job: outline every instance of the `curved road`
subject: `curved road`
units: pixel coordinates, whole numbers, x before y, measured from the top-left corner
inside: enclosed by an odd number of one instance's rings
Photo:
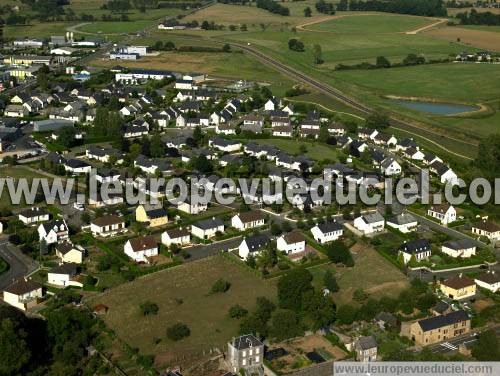
[[[279,71],[316,89],[321,92],[330,96],[367,115],[372,113],[373,109],[348,96],[341,91],[329,85],[311,77],[292,67],[272,58],[260,51],[246,45],[229,41],[223,41],[222,43],[228,43],[232,46],[240,49],[252,55],[261,61]],[[390,125],[403,131],[409,132],[408,128],[420,129],[409,123],[393,117],[390,117]],[[445,151],[449,153],[467,160],[472,160],[472,158],[466,156],[452,151],[439,144],[434,141],[427,139],[428,140]],[[451,138],[437,133],[436,136]],[[415,136],[426,138],[415,132]]]
[[[1,291],[8,286],[15,280],[25,276],[37,269],[38,265],[34,260],[23,254],[17,249],[8,243],[7,239],[4,237],[0,237],[0,257],[8,263],[10,267],[6,272],[0,275],[0,291]]]

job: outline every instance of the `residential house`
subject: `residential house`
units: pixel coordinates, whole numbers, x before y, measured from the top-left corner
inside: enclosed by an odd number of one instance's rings
[[[74,245],[71,241],[68,240],[57,244],[55,251],[56,256],[64,263],[68,263],[81,264],[83,261],[85,251],[82,247],[78,245]]]
[[[169,247],[173,244],[175,244],[181,247],[187,245],[191,242],[191,234],[189,228],[179,228],[169,229],[162,233],[161,238],[161,243]]]
[[[392,314],[388,312],[380,312],[375,316],[374,321],[377,323],[381,330],[384,330],[388,328],[394,328],[397,326],[398,322],[397,318]]]
[[[362,232],[365,235],[371,234],[383,231],[385,226],[385,221],[382,215],[378,211],[370,214],[362,215],[354,220],[353,224],[355,228]]]
[[[86,150],[86,157],[89,159],[97,160],[103,163],[109,163],[113,162],[113,164],[119,164],[123,163],[123,153],[115,149],[111,148],[101,148],[93,145],[89,145]]]
[[[476,285],[480,287],[488,290],[494,293],[500,291],[500,276],[494,271],[489,271],[489,272],[481,274],[475,277],[474,281],[475,281]]]
[[[358,130],[358,136],[360,139],[367,140],[373,140],[377,136],[379,132],[376,130],[368,128],[362,128]]]
[[[457,258],[459,257],[464,258],[469,258],[476,254],[476,245],[472,240],[468,238],[458,240],[448,241],[442,244],[441,252],[442,252],[452,257]]]
[[[238,248],[238,254],[243,260],[247,260],[250,256],[254,257],[261,253],[265,249],[267,248],[270,242],[269,237],[265,235],[259,234],[260,235],[255,235],[247,237],[244,237]]]
[[[99,168],[96,170],[95,177],[96,181],[102,184],[107,183],[105,184],[110,184],[114,183],[119,182],[120,177],[120,173],[116,170],[109,168],[108,168],[102,167],[104,168]]]
[[[95,219],[90,222],[90,228],[91,232],[94,236],[107,237],[116,235],[122,233],[126,231],[125,223],[122,218],[115,215],[105,215]]]
[[[379,133],[373,138],[373,142],[377,145],[385,146],[389,148],[393,148],[395,147],[397,143],[397,139],[393,135],[389,135],[384,133]]]
[[[439,287],[440,291],[446,296],[451,299],[456,300],[466,299],[475,296],[476,292],[476,285],[473,279],[470,278],[461,274],[458,275],[453,277],[451,277],[439,283]]]
[[[21,118],[29,115],[29,112],[27,108],[22,105],[16,105],[10,104],[9,106],[8,104],[4,110],[4,116],[8,117]]]
[[[76,264],[71,263],[67,263],[55,267],[50,270],[47,275],[47,280],[49,284],[61,287],[67,287],[71,286],[78,287],[83,287],[83,283],[79,281],[78,274],[78,268]]]
[[[250,229],[259,227],[265,225],[265,218],[261,211],[257,210],[253,210],[251,211],[239,213],[233,216],[231,220],[231,226],[240,230],[243,231]]]
[[[284,252],[288,255],[293,254],[297,254],[305,252],[306,248],[306,240],[303,234],[298,230],[294,230],[290,232],[281,236],[277,240],[277,250]]]
[[[216,133],[216,134],[231,135],[236,135],[236,131],[237,129],[235,124],[227,123],[223,123],[221,124],[217,124],[215,129]]]
[[[399,254],[403,256],[404,264],[408,264],[414,256],[416,263],[421,261],[426,260],[431,256],[431,245],[428,239],[418,239],[416,240],[412,240],[404,243],[400,249]]]
[[[293,128],[290,126],[276,126],[272,128],[272,135],[276,137],[286,137],[291,138],[293,135]]]
[[[426,153],[424,156],[423,162],[428,166],[433,164],[436,162],[443,163],[443,160],[438,157],[432,153]]]
[[[247,131],[245,132],[261,133],[264,125],[264,117],[260,115],[253,114],[249,114],[243,118],[243,123],[241,126],[241,130],[242,132]]]
[[[491,241],[496,241],[500,240],[500,226],[492,221],[483,221],[472,225],[472,233],[481,236],[487,237]]]
[[[336,122],[334,122],[329,125],[328,126],[328,133],[333,136],[341,136],[345,135],[346,131],[346,127],[344,124]]]
[[[48,244],[54,244],[69,238],[69,230],[67,225],[64,219],[59,220],[54,220],[40,224],[38,228],[39,239],[40,241],[44,240]]]
[[[124,246],[124,253],[136,262],[139,263],[149,263],[149,258],[158,255],[158,243],[155,237],[151,235],[148,235],[128,240]]]
[[[207,210],[208,209],[208,205],[206,202],[192,201],[188,196],[184,202],[182,202],[178,203],[177,208],[179,210],[186,213],[195,215],[203,212]]]
[[[18,215],[19,220],[25,224],[25,225],[29,225],[38,223],[39,222],[48,221],[50,217],[49,213],[43,208],[37,207],[31,207],[31,208],[21,211]]]
[[[227,152],[229,153],[236,152],[240,150],[242,146],[241,142],[232,140],[227,140],[222,138],[216,137],[210,140],[209,141],[209,146],[223,152]]]
[[[275,98],[274,97],[270,99],[264,104],[264,110],[267,111],[273,111],[277,110],[279,105],[279,101]]]
[[[402,168],[398,161],[392,157],[388,157],[386,158],[380,162],[380,169],[383,174],[387,176],[389,176],[401,174],[402,170]]]
[[[166,210],[160,205],[156,205],[140,204],[135,211],[136,221],[142,223],[148,223],[150,227],[155,227],[164,225],[168,223],[168,216]]]
[[[261,341],[254,336],[250,334],[234,338],[228,344],[228,349],[227,360],[233,373],[237,375],[243,369],[245,374],[264,374],[263,367],[264,345]]]
[[[311,230],[312,235],[316,242],[323,244],[339,239],[343,234],[343,228],[341,224],[337,222],[325,222],[314,226]]]
[[[425,154],[421,151],[418,149],[413,147],[409,147],[404,151],[404,155],[408,158],[412,160],[421,161],[423,161],[425,157]]]
[[[71,172],[71,173],[76,175],[83,174],[89,174],[92,168],[93,167],[89,164],[81,160],[77,159],[67,159],[63,164],[65,171]]]
[[[378,349],[376,340],[374,336],[365,336],[357,339],[354,346],[356,355],[356,360],[362,362],[366,362],[377,361],[377,355]]]
[[[270,113],[270,117],[271,127],[289,127],[291,126],[290,119],[288,113],[281,111],[273,111]]]
[[[465,311],[459,310],[443,315],[439,315],[409,323],[403,323],[401,329],[401,335],[405,336],[415,341],[415,344],[419,346],[428,346],[439,342],[446,341],[470,332],[471,328],[471,322],[470,318]]]
[[[25,311],[37,305],[39,300],[43,298],[43,292],[42,285],[30,279],[25,278],[21,278],[4,289],[3,294],[3,298],[4,302],[21,310]]]
[[[406,138],[399,141],[396,146],[396,151],[405,151],[409,148],[413,148],[417,149],[419,148],[417,143],[412,139],[414,138]]]
[[[454,207],[447,203],[441,204],[431,205],[426,214],[431,217],[439,220],[441,224],[446,225],[455,221],[456,221],[456,211]]]
[[[417,230],[418,222],[416,218],[412,215],[408,213],[403,213],[396,215],[387,220],[387,226],[394,228],[398,230],[403,233],[407,233],[412,232]]]
[[[214,218],[199,221],[193,224],[191,228],[191,234],[201,239],[208,239],[214,237],[218,233],[224,233],[224,223],[222,219],[213,217]]]

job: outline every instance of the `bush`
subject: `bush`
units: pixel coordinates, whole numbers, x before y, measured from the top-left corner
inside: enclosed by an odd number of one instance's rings
[[[305,49],[303,42],[300,41],[300,40],[293,38],[288,41],[288,46],[290,50],[299,52],[303,52]]]
[[[181,323],[177,323],[167,328],[167,337],[172,340],[174,341],[178,341],[190,335],[190,331],[189,327],[185,324]]]
[[[239,319],[243,317],[247,316],[248,312],[249,311],[238,304],[237,304],[230,307],[229,312],[229,317]]]
[[[140,305],[140,308],[142,315],[146,316],[151,315],[155,315],[158,313],[159,309],[158,305],[157,304],[150,301],[146,301]]]
[[[229,282],[222,279],[218,279],[212,286],[211,290],[209,291],[213,294],[218,293],[224,293],[229,290],[229,289],[231,285]]]

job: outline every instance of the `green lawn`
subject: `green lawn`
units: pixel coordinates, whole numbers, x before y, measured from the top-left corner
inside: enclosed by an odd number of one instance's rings
[[[254,307],[256,296],[266,296],[274,300],[276,292],[275,286],[271,282],[261,279],[251,272],[222,257],[214,257],[190,263],[141,278],[110,290],[106,293],[92,298],[90,305],[102,303],[109,307],[109,312],[104,318],[107,325],[113,329],[120,338],[133,347],[138,347],[143,354],[154,354],[158,356],[157,361],[174,365],[184,364],[203,351],[215,346],[221,348],[234,336],[238,334],[239,321],[227,317],[228,308],[235,304],[239,304],[250,310]],[[166,338],[166,328],[177,322],[182,322],[188,325],[191,331],[191,336],[177,342],[172,342]],[[159,314],[147,317],[142,316],[139,310],[139,305],[148,299],[159,306]],[[228,292],[221,294],[209,294],[210,287],[218,278],[223,278],[232,284]],[[155,344],[155,338],[161,340]]]
[[[388,296],[395,297],[410,284],[403,273],[380,255],[371,247],[366,245],[361,245],[355,257],[355,266],[351,268],[337,267],[331,264],[323,265],[309,269],[313,276],[313,282],[317,287],[322,286],[322,281],[326,270],[331,270],[334,274],[340,287],[340,291],[334,294],[334,300],[339,304],[344,304],[352,302],[352,295],[356,289],[362,289],[375,298],[379,298],[383,296]]]
[[[292,154],[302,154],[300,149],[301,145],[305,145],[307,149],[305,154],[312,159],[317,161],[330,160],[335,161],[337,157],[336,148],[325,144],[320,144],[316,142],[308,142],[300,140],[278,139],[274,138],[272,139],[262,139],[254,140],[258,143],[266,145],[271,145],[275,146],[285,152]]]
[[[461,25],[458,27],[474,30],[486,31],[495,32],[500,32],[500,26],[496,26],[478,25]]]
[[[0,176],[3,178],[11,177],[15,179],[15,187],[17,187],[17,179],[25,178],[29,181],[34,178],[48,178],[42,174],[38,174],[21,166],[0,166]],[[10,199],[8,189],[6,183],[0,192],[0,207],[7,207],[12,209],[12,203]],[[20,203],[20,204],[15,207],[22,207],[27,206],[22,197]]]
[[[4,29],[5,38],[22,38],[26,37],[49,38],[53,35],[64,35],[67,27],[77,23],[65,22],[58,22],[42,23],[34,22],[29,25],[18,25],[14,26],[6,25]]]
[[[380,15],[352,16],[348,16],[311,25],[305,28],[311,30],[324,31],[341,34],[365,34],[368,27],[372,33],[389,33],[404,32],[416,29],[427,25],[434,21],[421,17],[408,16],[404,15],[378,14]]]
[[[153,23],[149,20],[135,20],[137,21],[119,22],[108,22],[100,21],[88,24],[82,26],[77,29],[79,31],[100,34],[113,34],[132,33],[146,28]]]

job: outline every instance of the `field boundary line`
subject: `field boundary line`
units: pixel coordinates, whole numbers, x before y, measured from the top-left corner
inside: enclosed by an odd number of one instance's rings
[[[439,25],[448,21],[447,19],[438,19],[437,21],[428,25],[421,27],[417,29],[412,30],[405,32],[405,34],[410,35],[415,35],[421,32],[435,27]]]

